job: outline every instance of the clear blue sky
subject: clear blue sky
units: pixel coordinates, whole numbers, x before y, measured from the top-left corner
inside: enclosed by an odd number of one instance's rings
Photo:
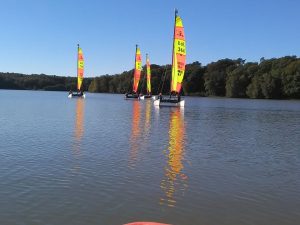
[[[1,29],[0,38],[1,51],[0,72],[40,73],[72,76],[76,76],[76,46],[78,42],[81,46],[85,55],[86,76],[90,77],[106,74],[113,74],[132,69],[134,62],[135,43],[140,45],[143,57],[143,64],[145,60],[145,52],[149,53],[151,63],[162,65],[171,63],[171,54],[174,17],[174,8],[177,7],[184,23],[187,43],[187,63],[198,61],[204,64],[224,58],[242,58],[248,61],[258,61],[262,57],[269,58],[300,54],[300,0],[160,0],[118,0],[100,1],[84,0],[1,0],[0,25]]]

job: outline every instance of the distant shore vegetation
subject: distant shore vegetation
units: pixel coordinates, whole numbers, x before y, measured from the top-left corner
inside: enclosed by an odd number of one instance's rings
[[[267,59],[261,58],[259,62],[246,62],[242,59],[222,59],[216,62],[210,63],[204,66],[197,61],[186,65],[186,69],[182,91],[182,95],[195,96],[216,96],[238,98],[282,99],[300,99],[300,59],[295,56],[286,56],[286,57]],[[27,75],[15,73],[0,73],[0,89],[36,90],[63,91],[76,90],[77,77],[68,77],[40,74]],[[130,92],[132,88],[133,69],[120,74],[99,76],[92,78],[84,78],[83,90],[91,92],[102,93],[123,93]],[[153,64],[151,66],[151,76],[152,94],[157,94],[161,92],[168,95],[170,86],[171,65],[160,66]],[[140,82],[140,93],[146,93],[145,67],[143,69],[142,76]]]

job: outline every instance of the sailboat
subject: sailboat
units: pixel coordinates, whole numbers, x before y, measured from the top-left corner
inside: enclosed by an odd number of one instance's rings
[[[139,99],[140,95],[139,97],[138,90],[141,73],[142,68],[141,53],[140,49],[137,44],[136,46],[135,61],[134,78],[133,85],[133,89],[132,93],[126,93],[125,95],[125,99]]]
[[[146,69],[147,85],[147,94],[143,96],[142,96],[139,98],[143,100],[146,99],[150,99],[152,97],[151,90],[151,73],[150,62],[148,54],[146,54]]]
[[[160,94],[157,100],[153,101],[155,106],[175,106],[184,107],[185,100],[181,98],[180,94],[182,86],[182,83],[185,71],[186,59],[186,51],[185,40],[184,29],[183,25],[182,20],[178,15],[178,11],[175,9],[175,16],[174,33],[173,40],[172,63],[172,75],[170,85],[170,95],[167,97]]]
[[[75,97],[80,97],[85,98],[85,94],[83,92],[82,87],[84,72],[84,61],[82,49],[79,47],[79,43],[78,46],[77,63],[77,89],[76,93],[73,93],[70,89],[68,97],[70,98]]]

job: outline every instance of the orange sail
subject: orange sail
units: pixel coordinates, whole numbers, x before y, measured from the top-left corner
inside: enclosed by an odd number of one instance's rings
[[[173,50],[172,69],[171,88],[171,92],[180,93],[180,92],[185,71],[186,59],[186,48],[184,30],[182,19],[177,15],[177,11],[176,9],[175,16],[174,36],[173,43]]]
[[[151,94],[151,74],[150,61],[147,53],[146,55],[146,60],[147,76],[147,93],[150,94]]]
[[[135,64],[134,75],[133,92],[136,93],[137,93],[138,89],[138,87],[140,79],[142,67],[141,54],[140,49],[137,44],[136,47]]]
[[[84,70],[84,61],[82,49],[81,49],[78,44],[78,51],[77,68],[77,90],[81,90],[82,82],[83,82]]]

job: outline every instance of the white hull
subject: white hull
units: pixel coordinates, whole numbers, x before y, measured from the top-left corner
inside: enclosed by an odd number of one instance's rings
[[[140,96],[140,100],[148,100],[149,98],[149,100],[153,98],[151,95],[151,97],[147,95],[142,95],[144,96]]]
[[[85,98],[87,96],[84,94],[81,96],[72,96],[72,94],[70,94],[69,93],[68,98],[79,97]]]
[[[152,96],[153,101],[154,100],[157,100],[158,98],[158,96]]]
[[[176,103],[168,102],[161,102],[160,99],[158,99],[154,101],[154,106],[161,106],[176,107],[184,107],[185,103],[185,100],[182,100]]]

